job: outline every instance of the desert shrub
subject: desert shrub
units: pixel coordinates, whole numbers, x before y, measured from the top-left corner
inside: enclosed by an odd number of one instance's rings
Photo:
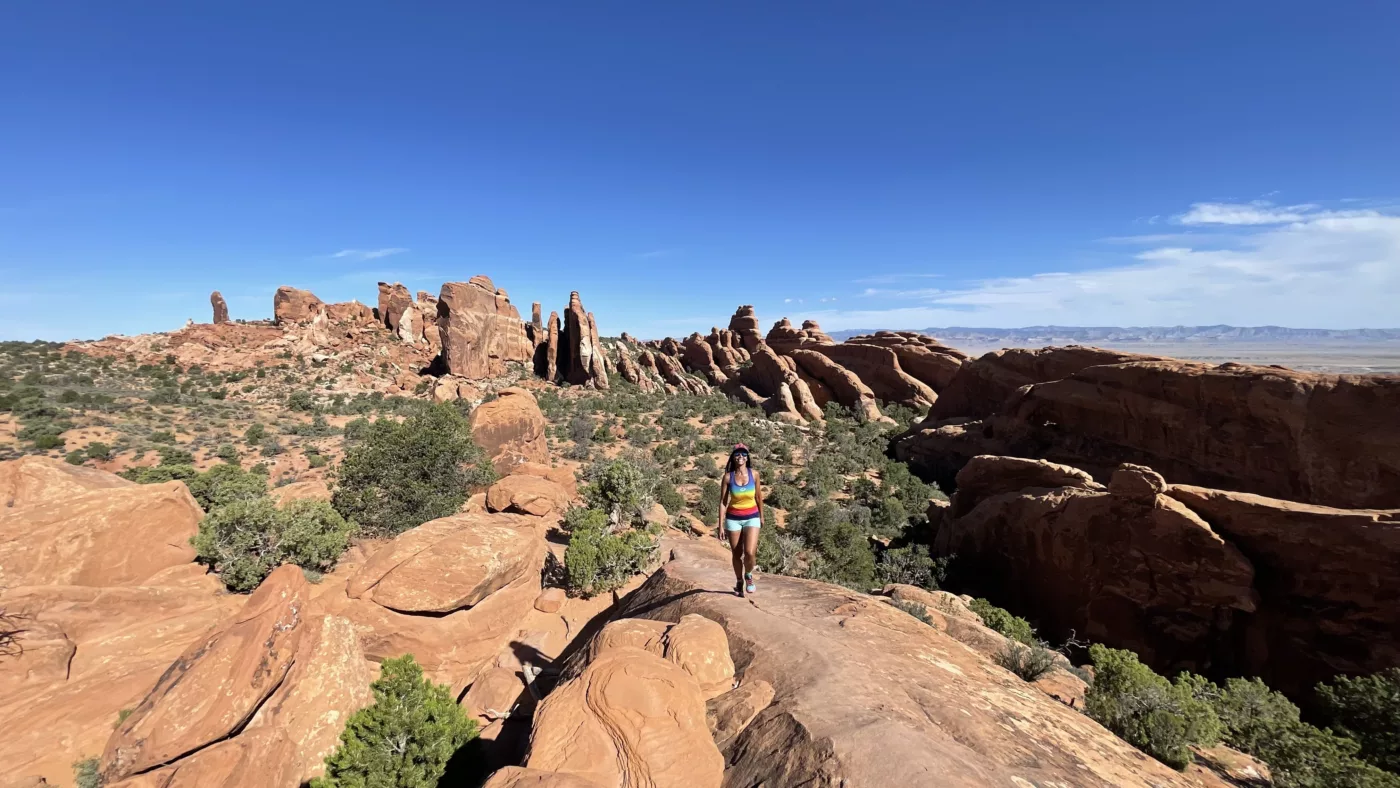
[[[285,450],[279,440],[275,435],[267,435],[262,439],[260,452],[261,456],[268,457],[279,455]]]
[[[243,470],[240,466],[233,464],[219,464],[186,480],[191,493],[206,511],[237,501],[255,500],[267,494],[267,481],[266,476]]]
[[[194,458],[192,453],[174,446],[163,446],[158,449],[158,453],[161,459],[159,464],[163,466],[185,466],[194,464]]]
[[[362,441],[369,435],[371,428],[371,422],[362,416],[346,423],[343,429],[344,437],[347,443]]]
[[[212,567],[229,589],[238,592],[252,591],[276,566],[291,562],[306,569],[321,571],[329,570],[347,547],[352,526],[326,502],[306,500],[291,501],[280,509],[266,496],[249,500],[239,500],[214,508],[201,522],[193,543],[200,560]]]
[[[309,412],[313,410],[315,406],[310,392],[302,390],[291,392],[287,400],[287,405],[290,410],[301,412]]]
[[[266,427],[260,423],[255,422],[247,428],[244,434],[244,439],[248,445],[256,445],[261,443],[266,436]]]
[[[308,451],[306,454],[309,467],[314,469],[324,467],[328,464],[328,458],[316,452]]]
[[[151,484],[168,482],[174,480],[189,481],[198,475],[198,471],[191,465],[162,465],[150,467],[133,467],[118,473],[117,475],[139,484]]]
[[[879,557],[875,568],[877,581],[882,584],[898,583],[916,586],[929,590],[938,590],[946,578],[950,557],[932,559],[928,546],[922,545],[912,545],[905,547],[886,550]]]
[[[229,443],[219,445],[216,454],[217,457],[226,463],[236,463],[240,460],[240,455],[236,447]]]
[[[79,788],[101,788],[103,782],[100,772],[100,762],[98,758],[93,757],[73,763],[75,785]]]
[[[1037,643],[1033,628],[1028,621],[992,604],[987,599],[977,598],[968,605],[969,609],[980,616],[986,626],[1013,640],[1029,645]]]
[[[684,508],[686,503],[684,498],[677,490],[674,485],[668,482],[656,484],[654,491],[655,500],[663,506],[669,514],[677,514]]]
[[[1095,667],[1095,681],[1086,694],[1085,712],[1126,741],[1167,765],[1180,769],[1191,763],[1191,745],[1211,746],[1219,740],[1220,724],[1212,705],[1196,696],[1191,680],[1179,679],[1175,684],[1156,674],[1131,652],[1094,644],[1089,651]]]
[[[430,406],[398,422],[383,417],[371,425],[364,439],[350,446],[337,472],[332,502],[337,511],[369,532],[384,535],[397,534],[428,521],[456,513],[473,488],[488,486],[496,477],[483,451],[473,441],[468,423],[453,405],[444,403]]]
[[[72,465],[82,465],[87,457],[86,453],[80,449],[69,452],[65,457],[65,462]]]
[[[756,555],[757,563],[765,572],[794,576],[801,576],[803,570],[802,555],[805,545],[801,538],[791,534],[781,532],[774,528],[769,527],[760,528],[759,542]]]
[[[810,563],[808,574],[811,578],[839,584],[867,592],[875,579],[875,559],[866,533],[832,502],[823,501],[807,509],[797,518],[793,529],[822,560]]]
[[[564,526],[571,536],[564,557],[566,584],[571,592],[587,596],[608,592],[620,587],[633,576],[643,571],[653,558],[657,547],[657,536],[652,530],[628,528],[615,532],[610,529],[608,514],[599,509],[577,507],[566,513]]]
[[[293,435],[305,437],[324,437],[334,434],[334,430],[323,415],[318,414],[308,423],[297,422],[291,425],[287,432]]]
[[[609,512],[615,522],[640,509],[647,492],[643,471],[628,460],[618,459],[609,462],[593,475],[591,482],[582,489],[583,496],[594,507]]]
[[[1042,641],[1031,646],[1009,638],[995,656],[996,662],[1022,679],[1032,683],[1051,671],[1057,663],[1056,654]]]
[[[924,605],[914,602],[899,600],[894,600],[893,606],[914,617],[924,623],[931,626],[935,623]]]
[[[779,483],[773,485],[764,495],[764,504],[791,511],[801,506],[803,502],[801,491],[793,485],[784,483]]]
[[[176,443],[176,438],[172,431],[168,431],[159,430],[151,433],[149,439],[154,443],[172,445]]]
[[[1196,694],[1211,703],[1221,723],[1223,738],[1229,745],[1268,763],[1278,788],[1395,788],[1400,785],[1400,778],[1360,759],[1362,747],[1357,741],[1301,721],[1298,706],[1256,679],[1230,679],[1223,689],[1202,680]],[[1332,700],[1324,700],[1324,707],[1331,707]]]
[[[1319,684],[1317,691],[1326,720],[1340,734],[1355,740],[1360,746],[1359,757],[1385,770],[1400,773],[1400,668],[1393,668],[1370,676],[1351,678],[1338,675],[1331,684]]]
[[[451,756],[478,733],[476,724],[456,702],[448,687],[427,680],[411,654],[382,662],[380,677],[371,685],[375,703],[352,714],[340,738],[341,744],[326,760],[326,773],[311,782],[311,788],[431,788],[437,785]]]
[[[103,461],[110,460],[112,456],[112,449],[108,444],[98,441],[94,441],[87,446],[86,453],[89,458]]]

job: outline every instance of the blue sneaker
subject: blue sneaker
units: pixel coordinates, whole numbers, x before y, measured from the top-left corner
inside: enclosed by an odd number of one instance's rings
[[[745,589],[748,594],[752,594],[756,592],[756,588],[753,575],[752,573],[746,573],[745,576],[746,584]]]

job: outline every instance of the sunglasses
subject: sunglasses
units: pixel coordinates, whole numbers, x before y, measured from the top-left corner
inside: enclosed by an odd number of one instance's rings
[[[748,458],[749,454],[745,452],[736,452],[734,456],[740,458]]]

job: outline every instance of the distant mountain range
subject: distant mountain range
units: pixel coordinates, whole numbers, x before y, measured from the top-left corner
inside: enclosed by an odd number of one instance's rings
[[[1209,326],[1141,327],[1099,327],[1035,326],[1016,328],[931,327],[916,330],[948,342],[994,343],[999,342],[1018,345],[1041,345],[1087,343],[1172,342],[1400,342],[1400,329],[1352,329],[1340,330],[1289,328],[1276,326],[1240,327],[1225,325]],[[827,332],[834,339],[842,341],[851,337],[885,329],[853,329]]]

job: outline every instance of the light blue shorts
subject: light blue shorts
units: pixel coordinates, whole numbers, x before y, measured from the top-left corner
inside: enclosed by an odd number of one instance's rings
[[[726,532],[738,532],[745,528],[757,528],[761,527],[761,517],[755,516],[748,518],[732,518],[726,517],[725,522],[725,528]]]

